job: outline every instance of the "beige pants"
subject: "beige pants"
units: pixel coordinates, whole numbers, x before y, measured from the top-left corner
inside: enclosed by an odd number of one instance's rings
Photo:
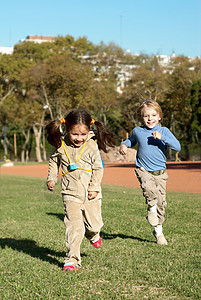
[[[159,222],[158,223],[160,226],[165,220],[165,208],[167,204],[166,201],[166,184],[168,177],[166,170],[165,173],[161,175],[154,175],[150,173],[143,168],[136,168],[135,171],[137,177],[141,185],[141,187],[143,191],[143,195],[145,198],[148,205],[152,206],[156,204],[157,206],[157,214]]]
[[[66,229],[65,236],[66,240],[67,254],[64,263],[70,262],[74,262],[79,265],[81,265],[81,261],[80,250],[81,243],[85,235],[91,242],[96,240],[99,236],[100,230],[103,225],[101,214],[101,199],[97,200],[89,200],[84,203],[80,203],[68,200],[68,196],[63,195],[63,199],[64,207],[65,214],[64,221]]]

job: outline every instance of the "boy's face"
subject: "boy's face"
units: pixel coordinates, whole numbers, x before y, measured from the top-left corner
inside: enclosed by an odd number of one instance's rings
[[[158,113],[157,114],[156,110],[148,107],[144,107],[142,113],[143,123],[144,121],[145,126],[149,128],[150,129],[154,128],[159,122],[161,118],[160,117]]]
[[[79,124],[72,126],[68,133],[69,133],[69,137],[72,143],[77,147],[79,147],[83,145],[87,139],[88,138],[89,130],[87,126],[83,124]]]

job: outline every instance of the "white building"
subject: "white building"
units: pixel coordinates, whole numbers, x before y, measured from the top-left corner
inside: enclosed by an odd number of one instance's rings
[[[0,53],[5,54],[12,54],[14,49],[14,47],[8,47],[0,46]]]
[[[28,42],[26,41],[31,42],[39,43],[50,42],[54,42],[56,38],[57,37],[49,36],[45,36],[33,35],[29,35],[31,36],[28,36],[24,39],[19,41],[22,42]]]

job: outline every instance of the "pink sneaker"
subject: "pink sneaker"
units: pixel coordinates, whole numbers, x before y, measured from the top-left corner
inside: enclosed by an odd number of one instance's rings
[[[101,236],[98,241],[94,242],[91,242],[92,245],[96,248],[100,248],[102,243],[101,238]]]
[[[75,263],[71,262],[70,262],[66,264],[65,264],[63,268],[64,271],[75,271],[76,269],[77,268]]]

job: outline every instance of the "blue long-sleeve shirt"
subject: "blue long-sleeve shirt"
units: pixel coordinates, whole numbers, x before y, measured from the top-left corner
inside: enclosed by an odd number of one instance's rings
[[[128,147],[132,147],[138,144],[137,154],[135,163],[137,167],[144,167],[148,171],[156,171],[161,170],[166,168],[166,157],[165,153],[168,145],[172,150],[176,151],[180,151],[181,147],[179,142],[169,129],[165,127],[161,127],[158,123],[153,129],[150,129],[145,126],[142,126],[134,128],[132,134],[129,138],[121,143],[124,144]],[[153,138],[152,132],[157,131],[161,134],[161,140]]]

